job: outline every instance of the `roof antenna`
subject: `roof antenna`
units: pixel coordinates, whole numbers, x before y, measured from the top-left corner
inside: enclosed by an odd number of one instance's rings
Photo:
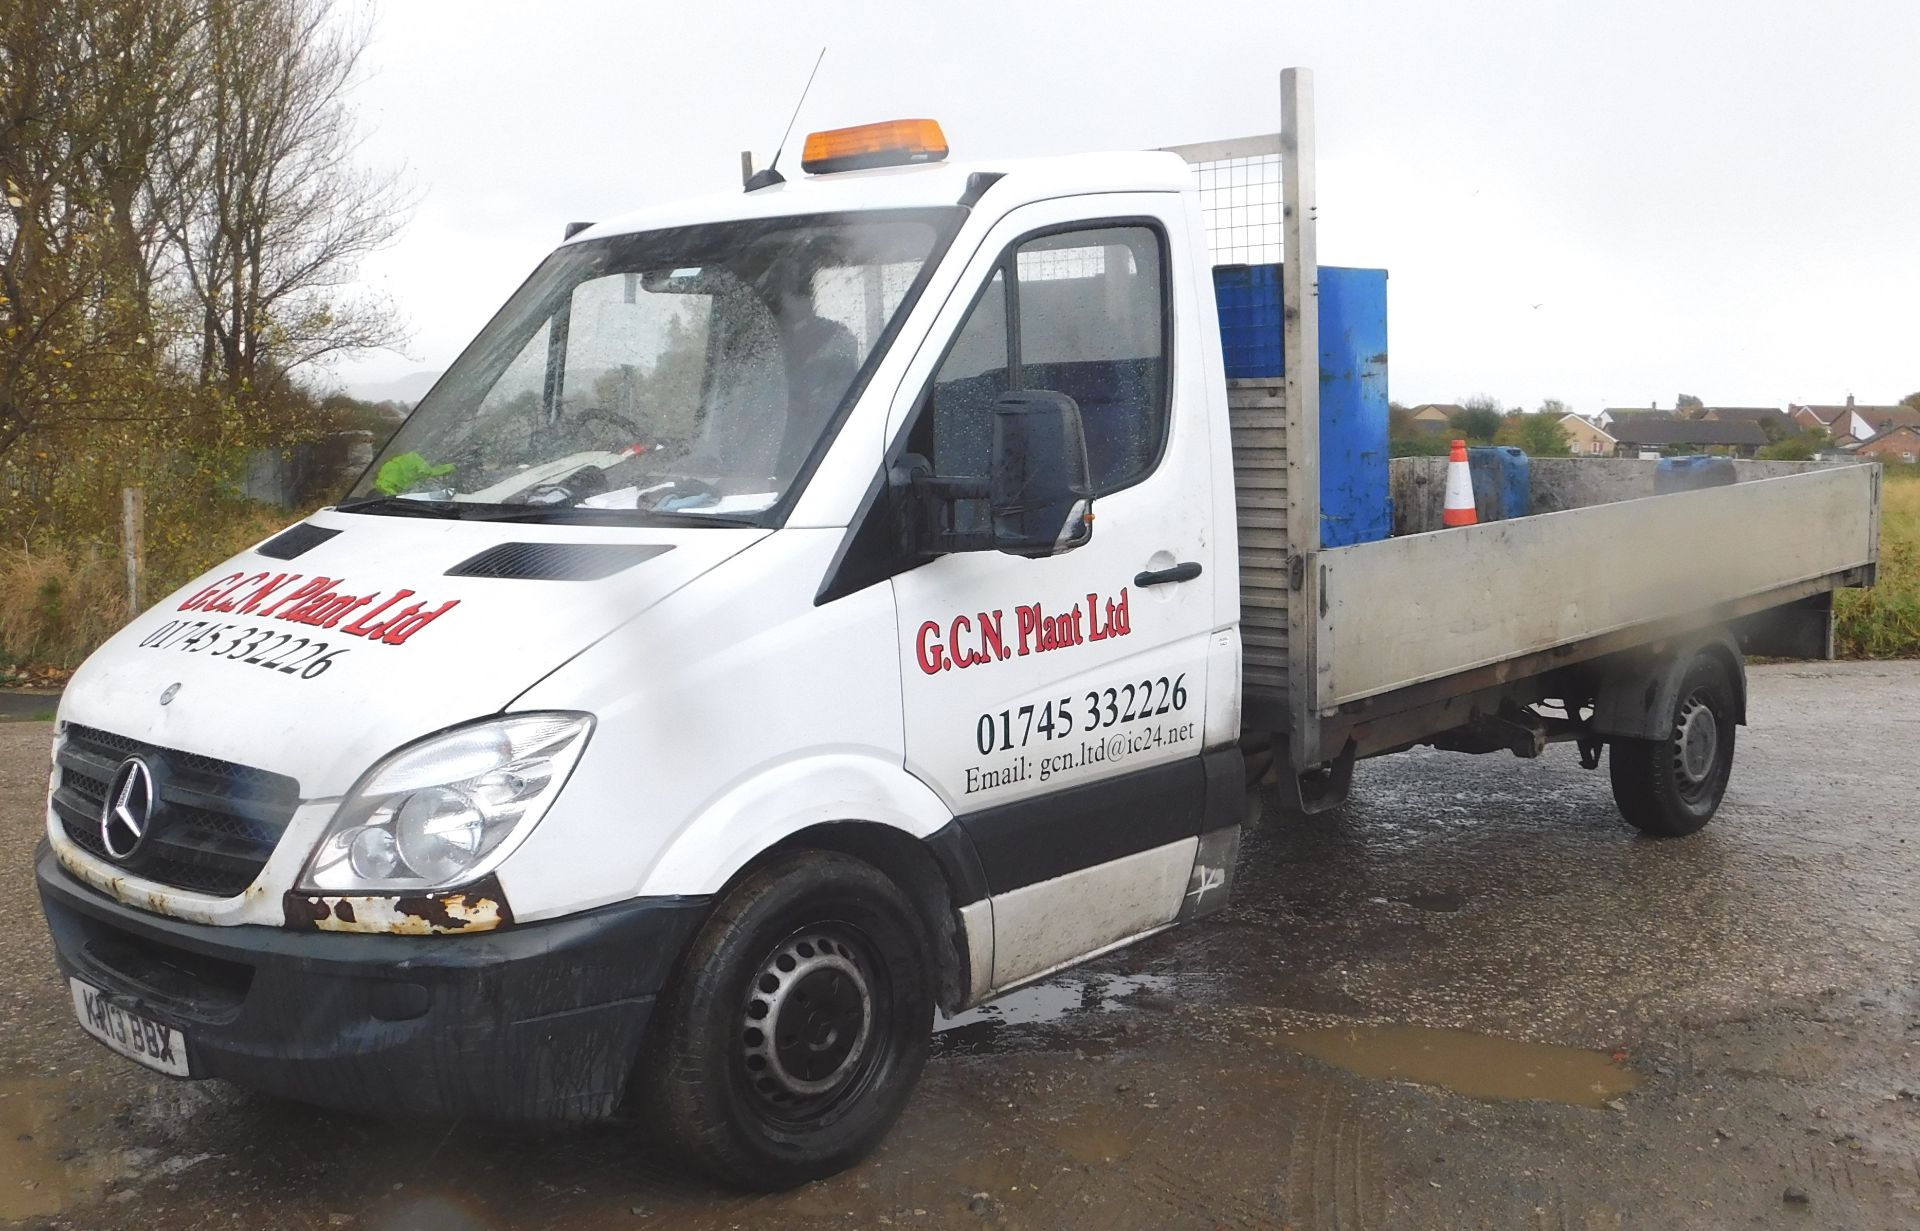
[[[824,44],[818,56],[771,162],[767,168],[756,172],[752,168],[752,156],[750,151],[742,152],[742,166],[744,190],[749,193],[770,186],[785,182],[785,178],[777,172],[777,162],[813,83],[826,50]]]

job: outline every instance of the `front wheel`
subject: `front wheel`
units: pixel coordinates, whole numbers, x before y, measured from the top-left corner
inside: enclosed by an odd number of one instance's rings
[[[801,852],[779,858],[745,878],[723,901],[697,937],[659,1008],[660,1018],[640,1072],[641,1114],[656,1117],[669,1146],[722,1182],[749,1189],[780,1190],[839,1172],[878,1144],[906,1104],[926,1058],[934,1003],[929,945],[918,913],[893,882],[865,861],[834,853]]]
[[[1613,739],[1609,761],[1613,792],[1620,814],[1635,827],[1651,836],[1674,837],[1695,833],[1709,822],[1720,805],[1731,775],[1735,743],[1736,713],[1735,686],[1726,663],[1716,655],[1701,654],[1689,665],[1677,692],[1665,739]]]

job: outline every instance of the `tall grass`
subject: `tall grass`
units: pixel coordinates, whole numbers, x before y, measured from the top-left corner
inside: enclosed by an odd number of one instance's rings
[[[1920,657],[1920,465],[1889,465],[1884,473],[1879,574],[1877,584],[1873,589],[1841,591],[1836,596],[1836,650],[1842,658],[1879,658]]]
[[[8,662],[41,667],[70,667],[128,618],[125,576],[117,558],[94,551],[55,548],[41,551],[18,547],[0,549],[0,652]]]
[[[125,567],[118,544],[73,544],[49,537],[0,548],[0,664],[62,669],[73,667],[130,618]],[[208,509],[204,516],[150,535],[142,597],[144,604],[154,602],[208,568],[264,538],[294,519],[294,515],[272,507],[229,501]]]

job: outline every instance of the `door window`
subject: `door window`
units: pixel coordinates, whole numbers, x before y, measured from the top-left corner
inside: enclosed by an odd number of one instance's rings
[[[1080,408],[1095,495],[1105,495],[1134,484],[1152,471],[1166,438],[1168,397],[1163,246],[1158,230],[1140,224],[1073,230],[1029,238],[1010,250],[987,284],[934,376],[922,405],[910,447],[929,457],[936,473],[948,476],[984,476],[988,467],[994,399],[1009,390],[1049,390],[1071,396]]]

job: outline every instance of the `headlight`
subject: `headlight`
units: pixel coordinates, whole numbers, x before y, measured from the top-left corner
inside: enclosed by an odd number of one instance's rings
[[[421,892],[453,887],[479,877],[498,865],[537,823],[559,791],[583,749],[592,726],[590,714],[539,713],[488,720],[441,734],[393,753],[375,765],[344,798],[301,878],[300,891],[315,894]]]

